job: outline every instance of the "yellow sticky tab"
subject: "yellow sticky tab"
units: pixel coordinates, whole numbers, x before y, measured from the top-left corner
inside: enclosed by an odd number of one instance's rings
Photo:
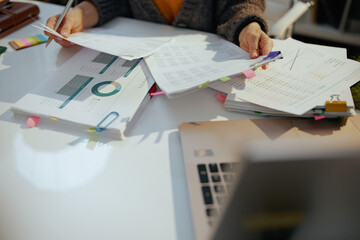
[[[87,132],[95,132],[96,131],[94,127],[92,127],[88,129]]]
[[[327,112],[347,112],[347,106],[346,101],[326,101],[326,105],[325,110]]]
[[[49,118],[52,120],[58,120],[58,118],[54,117]]]
[[[28,37],[25,39],[33,45],[39,44],[43,42],[36,36],[30,36],[32,37]]]
[[[262,66],[258,66],[254,68],[254,71],[260,68]]]
[[[202,88],[206,86],[211,82],[209,81],[206,82],[198,86],[198,88]]]
[[[223,82],[226,82],[232,79],[229,77],[221,77],[223,78],[218,79]]]

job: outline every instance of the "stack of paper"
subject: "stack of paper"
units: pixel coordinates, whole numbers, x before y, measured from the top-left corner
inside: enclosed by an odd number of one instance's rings
[[[259,59],[250,59],[249,54],[234,44],[219,37],[209,42],[175,43],[168,44],[158,51],[145,59],[150,71],[159,87],[164,91],[168,97],[174,97],[185,94],[206,86],[211,82],[215,82],[236,74],[252,69],[251,65],[259,62]],[[270,59],[266,62],[274,61],[276,59]]]
[[[244,75],[239,75],[226,82],[216,82],[209,86],[227,94],[225,106],[228,110],[242,112],[276,116],[295,116],[308,117],[321,116],[325,117],[344,116],[348,116],[352,114],[354,106],[349,87],[360,80],[360,63],[346,59],[346,49],[342,49],[306,44],[290,38],[286,40],[275,40],[274,50],[280,49],[283,53],[284,59],[271,63],[267,70],[259,69],[255,71],[256,76],[250,79],[245,79]],[[325,112],[325,104],[327,100],[329,101],[334,94],[338,94],[341,101],[346,101],[347,105],[346,111],[342,112]]]
[[[150,99],[148,92],[155,82],[142,59],[128,61],[113,55],[84,48],[67,62],[47,80],[42,82],[38,87],[26,95],[13,105],[11,109],[16,113],[39,117],[44,121],[51,119],[54,124],[59,123],[66,123],[68,126],[78,130],[95,131],[101,132],[105,135],[117,138],[123,138],[136,120],[138,115]]]

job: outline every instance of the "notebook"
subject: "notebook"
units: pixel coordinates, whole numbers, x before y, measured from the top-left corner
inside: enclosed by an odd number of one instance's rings
[[[318,140],[323,142],[332,141],[338,141],[340,148],[344,141],[340,139],[346,139],[346,141],[360,142],[360,115],[339,120],[340,119],[325,119],[318,121],[307,119],[268,119],[198,122],[182,123],[179,128],[190,198],[190,202],[196,237],[196,239],[209,239],[211,232],[219,223],[219,219],[225,206],[228,193],[231,192],[232,185],[236,178],[236,173],[242,170],[244,164],[241,159],[242,153],[246,150],[246,146],[250,141],[261,140],[271,143],[287,140],[295,141],[299,143],[306,142],[310,139],[314,142]]]

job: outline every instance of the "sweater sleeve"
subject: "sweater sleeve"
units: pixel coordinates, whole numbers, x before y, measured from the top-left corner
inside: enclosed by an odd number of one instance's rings
[[[216,32],[221,36],[238,45],[239,43],[238,37],[242,29],[252,22],[258,22],[265,34],[268,30],[268,27],[265,18],[263,14],[265,9],[265,0],[218,0],[217,6],[218,5],[216,14],[217,18],[217,25]]]
[[[130,12],[128,4],[126,0],[90,0],[88,1],[92,2],[97,9],[99,14],[99,21],[97,25],[98,26],[103,24],[111,20],[116,17],[121,16],[129,17]]]

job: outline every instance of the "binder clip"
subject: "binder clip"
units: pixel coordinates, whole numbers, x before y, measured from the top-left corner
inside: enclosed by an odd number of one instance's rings
[[[330,101],[326,101],[325,110],[327,112],[347,112],[347,106],[346,101],[341,101],[338,94],[334,94],[329,97],[331,97]],[[336,98],[336,101],[332,100],[335,98]]]
[[[283,59],[283,55],[282,55],[281,51],[275,51],[271,52],[265,57],[261,60],[260,61],[250,65],[250,67],[251,67],[255,68],[266,64],[274,61],[278,59]]]

